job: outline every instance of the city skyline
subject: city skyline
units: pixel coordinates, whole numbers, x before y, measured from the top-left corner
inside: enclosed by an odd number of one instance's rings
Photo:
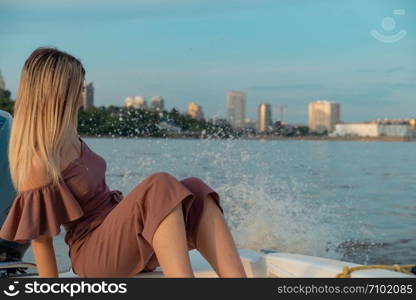
[[[202,105],[206,116],[226,118],[227,112],[224,106],[224,93],[232,89],[246,92],[246,117],[256,119],[258,105],[263,102],[286,106],[285,122],[306,124],[308,120],[306,105],[316,99],[329,99],[343,105],[343,119],[353,121],[383,118],[413,118],[416,89],[416,62],[414,58],[416,23],[416,3],[412,1],[377,1],[378,4],[356,0],[346,3],[331,1],[298,2],[286,1],[203,1],[196,3],[189,1],[119,1],[116,6],[112,1],[55,1],[45,0],[13,1],[3,0],[0,5],[0,36],[7,47],[0,48],[0,66],[8,88],[15,98],[21,67],[31,51],[40,46],[55,46],[80,58],[87,71],[87,81],[93,81],[96,89],[95,106],[121,105],[126,95],[163,95],[169,109],[174,107],[185,112],[189,102],[195,99]],[[404,28],[408,35],[396,43],[382,43],[371,36],[370,31],[374,29],[381,31],[381,22],[385,16],[394,17],[397,31]],[[405,9],[405,15],[393,16],[394,9]]]

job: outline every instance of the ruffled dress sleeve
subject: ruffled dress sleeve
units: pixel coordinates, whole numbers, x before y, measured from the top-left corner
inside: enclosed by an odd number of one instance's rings
[[[65,223],[76,220],[84,215],[84,213],[78,201],[63,180],[60,180],[59,184],[55,185],[51,183],[37,188],[20,192],[17,195],[0,230],[0,238],[11,241],[15,241],[20,243],[24,243],[37,237],[44,234],[55,236],[60,233],[60,226]]]

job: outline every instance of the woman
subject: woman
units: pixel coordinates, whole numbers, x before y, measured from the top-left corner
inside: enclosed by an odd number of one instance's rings
[[[105,180],[106,161],[89,147],[77,134],[77,113],[82,104],[82,95],[85,72],[79,60],[68,54],[52,48],[39,48],[32,53],[25,63],[21,75],[9,145],[10,171],[13,183],[18,193],[0,232],[0,238],[21,242],[31,241],[39,275],[43,277],[58,277],[52,237],[59,234],[61,223],[66,229],[65,241],[68,245],[73,271],[81,277],[130,277],[142,271],[151,271],[160,265],[166,277],[193,277],[188,250],[197,249],[208,261],[220,277],[246,277],[238,252],[224,218],[218,194],[200,179],[193,177],[180,180],[165,172],[154,173],[138,184],[124,197],[119,190],[109,190]]]

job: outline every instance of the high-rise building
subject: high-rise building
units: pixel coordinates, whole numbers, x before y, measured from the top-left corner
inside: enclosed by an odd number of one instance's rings
[[[124,102],[124,106],[128,108],[145,109],[147,109],[147,103],[142,96],[137,96],[133,98],[128,96],[128,97],[125,98]]]
[[[204,119],[204,115],[202,109],[202,107],[194,102],[192,102],[188,104],[188,109],[187,114],[191,116],[193,118],[200,120]]]
[[[126,97],[124,101],[124,106],[128,108],[133,107],[133,99],[130,97]]]
[[[335,129],[335,124],[340,121],[340,104],[329,101],[323,100],[313,102],[309,103],[309,109],[308,113],[309,117],[309,130],[312,132],[322,133],[326,131],[329,133]]]
[[[6,88],[5,82],[1,73],[1,69],[0,71],[0,98],[2,98],[4,96]]]
[[[5,90],[6,88],[5,82],[1,72],[1,69],[0,72],[0,90]]]
[[[151,98],[151,109],[155,110],[156,111],[163,111],[164,109],[164,101],[163,97],[159,96],[155,96]]]
[[[83,106],[84,110],[90,107],[94,106],[94,87],[92,82],[90,82],[85,86],[85,90],[83,93]]]
[[[266,103],[261,103],[258,107],[258,130],[262,132],[267,131],[272,127],[272,109],[270,104]]]
[[[141,96],[136,96],[133,101],[133,103],[132,103],[134,108],[141,109],[145,109],[147,108],[147,104],[143,97]]]
[[[228,91],[227,94],[227,106],[228,120],[233,127],[237,128],[241,128],[245,127],[246,111],[245,107],[246,103],[246,96],[244,92],[238,91]]]

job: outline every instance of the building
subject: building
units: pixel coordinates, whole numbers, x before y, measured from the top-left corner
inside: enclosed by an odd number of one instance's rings
[[[321,101],[317,101],[309,103],[309,109],[308,113],[309,119],[309,128],[310,132],[322,133],[326,132],[331,133],[335,128],[335,124],[340,122],[340,104],[324,100],[319,100]]]
[[[244,92],[236,91],[228,91],[227,94],[227,106],[228,120],[233,127],[237,128],[241,128],[245,127],[246,110],[245,105],[246,107],[246,96]]]
[[[410,125],[411,127],[415,127],[416,123],[416,119],[389,119],[385,118],[387,119],[382,119],[372,120],[368,122],[370,123],[374,123],[396,125],[401,125],[399,124],[406,125]]]
[[[258,107],[258,129],[261,133],[262,132],[268,131],[272,129],[272,108],[270,104],[266,103],[261,103]]]
[[[192,102],[188,104],[188,108],[187,113],[189,115],[193,118],[200,120],[202,120],[204,119],[204,115],[202,109],[202,107],[194,102]]]
[[[130,97],[126,97],[124,101],[124,106],[128,108],[133,107],[133,99]]]
[[[85,89],[83,93],[83,106],[84,110],[90,107],[93,107],[94,105],[94,87],[92,82],[88,82],[90,83],[86,84]]]
[[[0,71],[0,98],[2,98],[4,96],[6,88],[6,85],[4,79],[2,75],[1,70]]]
[[[378,137],[382,136],[395,137],[410,137],[415,135],[415,131],[411,127],[409,124],[388,124],[382,123],[371,122],[367,123],[342,123],[336,124],[334,132],[329,135],[334,136],[348,136],[371,137]]]
[[[159,96],[155,96],[151,98],[151,109],[155,110],[156,111],[163,111],[164,109],[164,101],[163,97]]]
[[[147,103],[143,97],[141,96],[136,96],[132,102],[132,106],[137,109],[146,109],[147,107]]]
[[[2,91],[6,90],[6,86],[5,81],[2,75],[1,70],[0,71],[0,90],[4,90]]]
[[[0,72],[0,98],[1,98],[5,95],[6,85],[5,87],[5,82],[1,73],[1,69]]]
[[[147,108],[147,103],[142,96],[138,96],[134,97],[134,99],[131,97],[126,97],[124,101],[124,106],[128,108],[145,109]]]

